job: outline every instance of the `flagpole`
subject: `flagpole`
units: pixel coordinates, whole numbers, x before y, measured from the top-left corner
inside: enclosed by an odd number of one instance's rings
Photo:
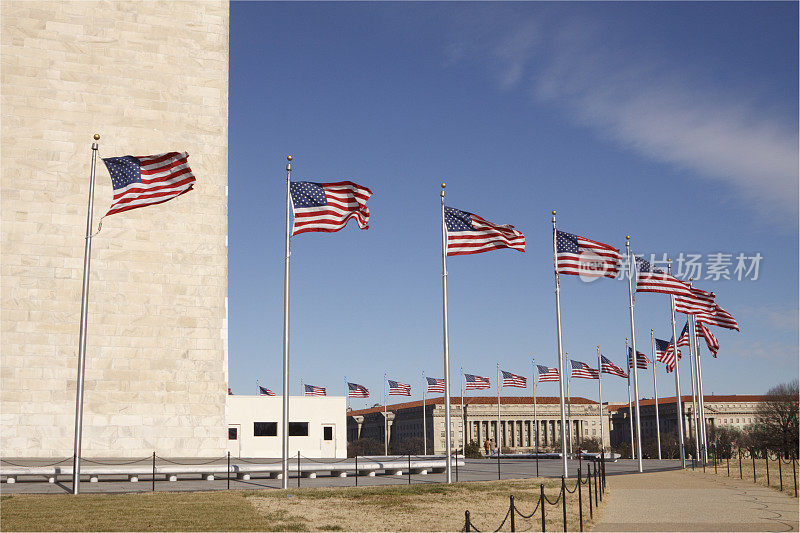
[[[498,435],[497,444],[497,452],[499,457],[502,447],[502,441],[505,436],[505,432],[501,432],[501,421],[500,398],[500,389],[499,366],[499,361],[497,364],[497,392],[498,396],[497,407],[497,437]]]
[[[98,147],[99,134],[93,134],[94,141],[91,146],[92,151],[87,215],[87,225],[85,241],[83,281],[82,287],[81,310],[79,341],[79,353],[76,386],[76,407],[74,441],[73,470],[73,494],[79,494],[80,478],[80,464],[82,444],[82,426],[86,343],[86,337],[88,314],[88,301],[91,247],[96,158]]]
[[[464,384],[463,369],[463,365],[460,369],[461,377],[460,381],[461,391],[461,414],[462,436],[462,453],[464,453],[465,438],[464,433],[465,435],[464,412]]]
[[[440,193],[441,205],[442,257],[442,276],[443,298],[443,359],[445,391],[445,437],[446,459],[446,483],[452,483],[451,435],[450,391],[449,354],[449,335],[448,314],[447,291],[447,270],[446,266],[447,238],[445,219],[445,202],[444,204],[446,183],[441,184],[442,189]]]
[[[599,345],[597,345],[598,380],[599,409],[600,421],[600,444],[601,460],[603,460],[604,454],[604,446],[603,423],[603,414],[602,391],[601,380],[602,382],[602,370],[601,357],[599,349]]]
[[[257,396],[261,395],[260,394],[259,380],[258,378],[256,379],[257,385]]]
[[[304,383],[302,377],[301,380],[301,387],[300,394],[301,396],[305,396]]]
[[[387,375],[388,374],[384,373],[384,435],[385,451],[385,455],[388,456],[388,426],[387,403],[388,403],[387,396]]]
[[[345,389],[346,409],[346,413],[348,408],[349,410],[349,393],[348,389],[347,380],[346,376],[344,377],[345,385]]]
[[[658,398],[656,374],[656,358],[655,349],[654,330],[651,328],[651,344],[652,352],[651,352],[653,367],[654,394],[655,398],[655,409],[658,455],[658,459],[662,460],[661,447],[660,432],[659,413]]]
[[[630,243],[630,236],[626,236],[626,249],[629,265],[629,310],[630,314],[631,346],[633,357],[634,391],[634,396],[636,415],[636,426],[638,471],[643,472],[641,448],[641,432],[640,411],[638,378],[638,358],[636,348],[634,310],[634,303],[632,283],[632,278],[635,272],[635,264],[631,262]]]
[[[630,432],[631,446],[631,459],[635,459],[636,455],[635,454],[634,433],[633,428],[633,412],[632,408],[630,384],[631,364],[631,360],[629,352],[628,338],[626,338],[626,357],[628,357],[628,370],[627,377],[628,399]]]
[[[422,417],[423,433],[423,455],[427,455],[427,434],[426,411],[426,383],[424,369],[422,372],[422,385],[423,407]]]
[[[691,324],[692,334],[691,338],[695,345],[695,358],[697,366],[698,398],[701,433],[701,439],[703,454],[703,463],[708,463],[707,440],[707,431],[705,417],[705,410],[702,377],[702,371],[700,353],[700,347],[696,330],[696,320],[694,315],[690,315],[691,319]]]
[[[689,336],[690,360],[690,372],[692,383],[692,423],[694,428],[695,451],[694,455],[699,461],[700,446],[699,435],[698,412],[696,396],[697,386],[695,368],[696,368],[695,347],[690,334]],[[689,328],[691,328],[691,322],[688,315],[687,318],[687,323]]]
[[[561,319],[560,294],[560,282],[557,265],[557,254],[556,211],[552,210],[553,237],[554,269],[556,304],[557,339],[559,378],[560,408],[562,452],[562,473],[565,478],[569,477],[567,465],[566,423],[564,397],[563,349]]]
[[[683,413],[679,373],[678,340],[676,332],[674,295],[670,294],[671,323],[673,335],[673,344],[675,365],[674,365],[676,389],[676,402],[678,418],[679,444],[680,456],[682,468],[685,468],[685,447],[683,427]],[[668,259],[668,274],[671,275],[671,259]]]
[[[571,380],[571,371],[570,374],[567,378],[567,406],[568,414],[567,412],[568,428],[568,439],[569,453],[571,457],[573,454],[573,429],[571,417],[571,394],[570,390]],[[564,368],[567,369],[568,351],[564,357]]]
[[[537,415],[536,385],[536,371],[535,358],[532,357],[532,391],[533,395],[534,415],[534,423],[535,431],[534,429],[535,447],[536,453],[538,458],[539,448],[539,429]]]
[[[286,177],[286,201],[285,224],[286,228],[285,241],[284,297],[283,357],[283,400],[282,433],[282,489],[288,489],[289,468],[288,463],[289,444],[288,431],[289,409],[289,318],[290,292],[290,239],[291,233],[290,218],[291,204],[290,180],[292,167],[291,166],[292,156],[287,154]]]

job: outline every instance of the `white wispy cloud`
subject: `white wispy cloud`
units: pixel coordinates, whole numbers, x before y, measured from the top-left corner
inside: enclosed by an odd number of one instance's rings
[[[638,51],[604,46],[605,28],[585,21],[551,24],[540,21],[515,21],[494,39],[482,39],[480,44],[460,45],[450,49],[460,51],[459,56],[485,61],[498,77],[498,84],[504,91],[516,87],[528,88],[537,102],[558,105],[575,122],[591,128],[600,136],[649,158],[689,170],[693,175],[725,184],[746,200],[746,204],[763,213],[780,214],[784,222],[794,223],[798,207],[798,137],[795,117],[776,116],[757,105],[755,96],[738,93],[704,78],[698,67],[670,65],[660,57],[646,57]]]

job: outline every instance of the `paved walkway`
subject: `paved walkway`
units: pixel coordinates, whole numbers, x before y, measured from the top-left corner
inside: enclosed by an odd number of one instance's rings
[[[606,505],[593,531],[798,531],[798,500],[774,490],[731,478],[714,476],[692,471],[667,471],[659,472],[611,476],[607,477],[608,488]]]

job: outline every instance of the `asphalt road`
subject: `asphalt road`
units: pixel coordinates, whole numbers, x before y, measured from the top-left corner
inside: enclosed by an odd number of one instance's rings
[[[466,459],[466,466],[453,470],[452,481],[488,481],[500,479],[521,479],[537,477],[537,461],[533,459],[500,459],[498,476],[498,460],[488,459]],[[122,476],[109,476],[91,484],[87,478],[81,481],[81,493],[114,493],[147,492],[152,491],[152,479],[148,476],[141,476],[139,482],[132,483]],[[2,483],[0,492],[10,494],[39,493],[60,493],[71,492],[71,476],[62,476],[55,484],[48,483],[46,479],[39,481],[32,478],[22,478],[13,484]],[[195,475],[172,482],[165,481],[164,476],[157,476],[155,491],[188,491],[227,490],[228,483],[223,474],[221,479],[206,481]],[[356,478],[352,475],[342,478],[322,474],[316,478],[299,478],[299,487],[344,487],[355,486]],[[283,480],[264,477],[254,477],[246,481],[231,477],[230,489],[244,490],[251,489],[277,490],[281,488]],[[375,477],[359,476],[357,481],[359,486],[402,485],[409,484],[409,475],[397,476],[378,473]],[[538,475],[542,477],[560,477],[562,473],[562,462],[558,459],[538,459]],[[635,473],[637,469],[636,461],[629,460],[619,460],[613,463],[606,463],[606,476]],[[678,460],[643,460],[643,468],[647,473],[681,468]],[[411,484],[446,482],[446,475],[442,473],[425,475],[417,474],[410,476]],[[569,477],[576,477],[579,464],[578,460],[568,460]],[[289,489],[298,487],[298,478],[293,476],[289,480]],[[583,461],[581,466],[585,475],[587,462]]]

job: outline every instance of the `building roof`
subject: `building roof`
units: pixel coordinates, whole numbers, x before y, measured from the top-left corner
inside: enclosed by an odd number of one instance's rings
[[[764,401],[769,397],[765,395],[704,395],[703,398],[706,403],[724,403],[747,402],[759,402]],[[676,403],[675,396],[658,399],[659,405]],[[641,406],[655,405],[655,400],[651,398],[649,399],[640,399],[639,404]],[[623,408],[627,408],[627,402],[623,404],[618,404],[613,407],[608,407],[609,411],[618,410]],[[692,395],[682,395],[681,398],[684,403],[692,401]]]
[[[464,397],[464,405],[496,405],[498,400],[497,396],[482,397]],[[510,396],[500,398],[501,405],[508,405],[533,404],[533,396]],[[422,407],[423,401],[416,401],[387,405],[386,409],[390,411],[394,411],[411,408]],[[359,415],[363,415],[378,412],[383,412],[384,406],[383,405],[366,409],[349,411],[348,416]],[[541,397],[537,396],[536,401],[538,405],[548,405],[559,404],[560,398],[547,396]],[[577,405],[581,404],[590,405],[597,405],[596,401],[591,400],[581,397],[571,397],[571,403]],[[426,399],[425,405],[444,404],[444,397]],[[461,405],[461,397],[451,396],[451,405]]]

